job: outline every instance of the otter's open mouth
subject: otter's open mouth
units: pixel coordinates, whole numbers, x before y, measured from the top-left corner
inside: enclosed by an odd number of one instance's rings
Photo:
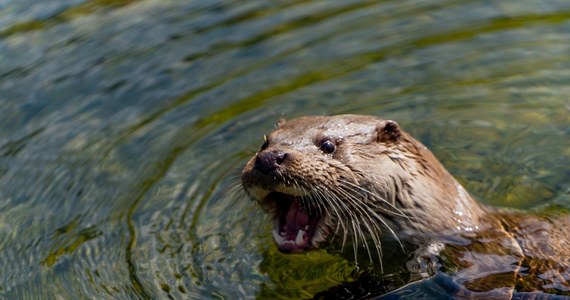
[[[313,211],[308,210],[300,202],[301,198],[292,196],[277,192],[272,192],[263,200],[276,203],[276,211],[274,223],[273,237],[280,251],[289,252],[299,252],[313,247],[313,239],[317,230],[318,224],[321,217]]]

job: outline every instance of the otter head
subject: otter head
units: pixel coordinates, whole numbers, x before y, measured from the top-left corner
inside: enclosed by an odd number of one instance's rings
[[[396,122],[370,116],[342,115],[329,117],[321,116],[303,117],[278,123],[275,131],[266,137],[261,148],[253,158],[249,160],[242,172],[242,184],[248,195],[259,202],[274,218],[273,237],[279,249],[286,252],[298,252],[317,247],[323,242],[336,235],[341,235],[343,242],[349,235],[364,242],[368,249],[367,239],[372,239],[375,248],[379,253],[380,235],[386,232],[396,237],[406,231],[415,230],[435,231],[440,229],[440,222],[426,215],[435,209],[440,214],[447,212],[452,213],[455,199],[450,199],[458,196],[460,187],[424,146],[405,133]]]

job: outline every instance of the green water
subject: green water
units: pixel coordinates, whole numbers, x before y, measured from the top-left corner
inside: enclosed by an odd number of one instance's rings
[[[340,256],[322,251],[301,255],[281,255],[272,243],[269,222],[257,205],[245,198],[239,188],[239,171],[277,119],[312,114],[362,113],[394,119],[426,144],[475,197],[487,204],[528,209],[555,204],[570,207],[570,1],[434,1],[233,1],[0,0],[0,299],[104,299],[305,298],[355,278],[354,264]]]

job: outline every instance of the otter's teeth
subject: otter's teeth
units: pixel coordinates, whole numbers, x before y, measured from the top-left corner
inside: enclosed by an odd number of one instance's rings
[[[303,236],[304,232],[303,230],[299,230],[296,237],[295,242],[296,245],[300,245],[303,244],[304,241]]]
[[[278,233],[277,230],[272,230],[272,234],[275,241],[279,246],[285,242],[285,238]]]
[[[279,234],[277,230],[272,230],[272,234],[275,241],[278,245],[287,245],[285,244],[294,245],[298,245],[296,246],[304,245],[305,241],[304,242],[304,237],[306,233],[304,230],[298,230],[298,232],[294,241],[286,239],[286,237]]]

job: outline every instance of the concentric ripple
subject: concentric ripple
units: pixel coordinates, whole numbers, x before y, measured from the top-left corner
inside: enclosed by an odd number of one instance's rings
[[[241,298],[306,298],[354,279],[358,271],[349,260],[321,251],[297,260],[276,252],[271,240],[271,222],[239,189],[239,171],[278,118],[312,114],[367,113],[394,119],[433,149],[442,162],[484,203],[528,209],[553,204],[569,207],[570,123],[570,3],[566,1],[419,1],[225,1],[25,0],[0,2],[0,298],[132,299]],[[405,284],[397,266],[383,263],[396,283]]]

